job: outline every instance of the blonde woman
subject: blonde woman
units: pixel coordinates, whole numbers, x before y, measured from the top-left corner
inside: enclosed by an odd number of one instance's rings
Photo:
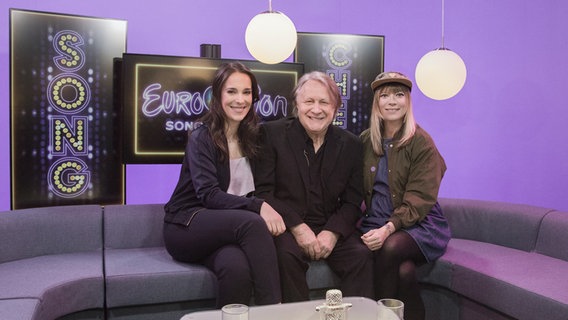
[[[450,237],[449,227],[437,200],[440,184],[446,168],[445,162],[428,133],[416,124],[413,113],[411,96],[412,82],[404,75],[398,72],[386,72],[378,75],[371,85],[374,95],[370,125],[361,135],[364,153],[364,167],[365,215],[360,224],[360,229],[363,234],[361,239],[374,254],[374,273],[376,298],[398,298],[405,303],[405,320],[424,319],[425,312],[415,273],[416,266],[435,260],[444,253]]]

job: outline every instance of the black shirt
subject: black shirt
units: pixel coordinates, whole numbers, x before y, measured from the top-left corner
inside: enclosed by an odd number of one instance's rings
[[[304,132],[306,140],[305,141],[304,155],[308,164],[309,178],[309,190],[307,190],[308,194],[307,213],[303,220],[316,234],[320,232],[327,221],[322,201],[323,197],[323,188],[321,174],[321,168],[325,151],[325,149],[327,138],[316,153],[314,148],[312,139]]]

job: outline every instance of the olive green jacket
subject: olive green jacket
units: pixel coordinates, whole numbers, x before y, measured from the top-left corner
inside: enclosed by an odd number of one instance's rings
[[[394,212],[389,220],[394,224],[397,230],[404,227],[409,227],[421,221],[430,211],[437,201],[440,184],[446,169],[445,161],[438,151],[432,138],[425,130],[417,126],[415,134],[407,144],[401,147],[392,147],[388,154],[388,180]],[[364,179],[365,205],[369,209],[379,157],[374,153],[371,143],[370,130],[366,129],[360,136],[363,143],[364,161],[363,173]],[[398,137],[393,138],[393,145]]]

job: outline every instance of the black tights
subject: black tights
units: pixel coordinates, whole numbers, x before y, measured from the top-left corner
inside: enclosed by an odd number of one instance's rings
[[[420,288],[416,276],[416,267],[426,262],[425,258],[414,239],[405,231],[397,231],[387,238],[382,248],[374,252],[374,262],[375,291],[377,299],[388,298],[395,298],[404,301],[404,320],[425,319],[425,308],[420,293]]]

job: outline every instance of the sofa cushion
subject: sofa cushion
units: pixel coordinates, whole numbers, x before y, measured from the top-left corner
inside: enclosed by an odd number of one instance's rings
[[[163,238],[163,204],[145,204],[143,205],[111,205],[104,208],[105,259],[106,291],[107,306],[111,308],[125,306],[194,300],[212,299],[216,297],[216,278],[213,273],[201,265],[182,263],[173,260],[164,247]]]
[[[32,298],[23,298],[19,299],[0,300],[0,319],[5,320],[32,320],[35,310],[39,304],[39,300]]]
[[[568,268],[568,262],[532,252],[528,252],[470,240],[458,239],[452,239],[446,253],[441,259],[446,262],[452,264],[451,290],[516,318],[523,319],[564,319],[568,313],[568,278],[566,272]]]
[[[477,200],[440,198],[440,204],[449,223],[453,238],[467,239],[490,243],[516,249],[527,251],[534,250],[541,220],[546,214],[553,210],[526,205]],[[514,220],[514,229],[510,226]]]
[[[35,319],[53,319],[66,314],[88,309],[104,308],[104,284],[102,266],[102,255],[100,251],[87,253],[70,253],[55,255],[49,255],[7,262],[0,264],[0,299],[36,299],[40,302],[36,312]]]
[[[78,206],[62,206],[16,210],[12,211],[0,212],[0,262],[10,261],[43,255],[98,250],[102,250],[102,214],[100,205],[82,205]]]
[[[145,304],[211,299],[216,298],[216,276],[206,268],[200,265],[181,263],[173,260],[163,246],[154,248],[112,249],[105,250],[105,263],[107,306],[111,308],[115,307]]]
[[[164,245],[163,236],[163,216],[164,218],[163,204],[146,204],[142,205],[110,205],[104,207],[104,233],[105,231],[104,244],[105,248],[110,249],[141,248],[144,247],[158,247]]]
[[[553,211],[545,216],[542,222],[536,246],[535,251],[542,254],[567,261],[568,261],[568,212]]]
[[[338,276],[333,272],[326,262],[322,260],[312,261],[311,260],[309,268],[306,275],[307,282],[310,289],[316,289],[339,288],[340,286],[340,280]]]

